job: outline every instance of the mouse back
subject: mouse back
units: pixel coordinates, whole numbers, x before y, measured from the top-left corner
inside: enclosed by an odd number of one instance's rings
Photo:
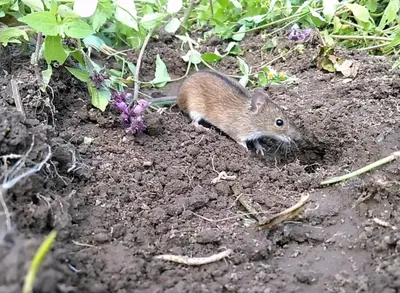
[[[232,115],[239,115],[239,112],[246,109],[251,97],[250,93],[236,81],[225,75],[215,71],[203,70],[195,73],[190,76],[182,83],[177,96],[177,103],[180,109],[185,112],[189,112],[193,111],[200,112],[214,120],[224,116],[220,114],[227,111]]]

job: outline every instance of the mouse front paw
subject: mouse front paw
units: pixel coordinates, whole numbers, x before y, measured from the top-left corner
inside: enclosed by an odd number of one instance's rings
[[[256,149],[256,154],[261,154],[263,157],[265,153],[263,152],[267,150],[265,148],[261,146],[260,142],[257,140],[255,140],[254,143],[254,145]]]

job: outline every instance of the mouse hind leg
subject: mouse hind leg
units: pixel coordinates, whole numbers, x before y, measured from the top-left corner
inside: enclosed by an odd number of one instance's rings
[[[209,131],[211,130],[199,124],[200,121],[205,119],[203,117],[203,116],[200,112],[194,111],[190,111],[189,114],[189,116],[191,119],[192,120],[190,124],[195,127],[203,129]]]

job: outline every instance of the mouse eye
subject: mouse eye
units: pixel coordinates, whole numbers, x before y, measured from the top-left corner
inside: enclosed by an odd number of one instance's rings
[[[282,127],[284,125],[284,121],[282,119],[278,119],[276,120],[276,124],[278,127]]]

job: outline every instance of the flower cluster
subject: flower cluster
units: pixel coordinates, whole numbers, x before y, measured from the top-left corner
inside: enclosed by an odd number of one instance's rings
[[[105,80],[109,78],[110,77],[108,73],[103,69],[98,72],[95,69],[93,72],[91,76],[90,77],[91,81],[92,81],[97,89],[99,89]]]
[[[142,132],[146,129],[146,125],[144,124],[143,117],[143,113],[150,105],[150,103],[144,100],[139,100],[130,108],[126,101],[132,98],[132,94],[128,93],[113,91],[112,94],[111,104],[121,111],[120,123],[126,128],[126,133],[130,133],[133,134]]]
[[[300,42],[306,41],[310,36],[312,31],[311,29],[300,29],[298,25],[296,24],[292,26],[289,36],[288,35],[289,40]]]

